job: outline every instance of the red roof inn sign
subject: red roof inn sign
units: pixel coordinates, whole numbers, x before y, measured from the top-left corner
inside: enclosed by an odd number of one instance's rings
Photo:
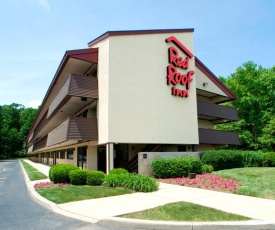
[[[193,79],[192,76],[195,72],[194,70],[188,70],[189,68],[189,61],[192,57],[193,59],[193,55],[178,39],[173,36],[171,36],[166,39],[167,44],[169,42],[173,42],[185,55],[186,53],[186,58],[184,58],[179,54],[178,49],[172,46],[169,47],[168,52],[168,60],[169,64],[167,67],[167,85],[174,85],[171,89],[173,97],[174,96],[185,97],[185,98],[189,96],[189,93],[190,85]],[[177,84],[184,85],[185,85],[186,89],[185,90],[177,88]],[[184,69],[186,73],[182,74],[181,72],[178,72],[178,68]]]

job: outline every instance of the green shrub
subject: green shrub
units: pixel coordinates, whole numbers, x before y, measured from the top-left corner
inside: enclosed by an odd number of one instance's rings
[[[189,170],[188,174],[189,173],[193,173],[200,174],[202,173],[202,164],[200,160],[201,159],[190,157],[188,158],[184,158],[189,165],[190,165]]]
[[[56,168],[58,168],[58,165],[54,165],[50,167],[49,173],[49,177],[50,181],[54,181],[53,180],[52,174]]]
[[[158,188],[158,182],[156,181],[157,180],[146,175],[138,174],[129,174],[125,179],[123,182],[123,186],[129,189],[132,189],[136,191],[143,192],[149,192],[156,191]]]
[[[208,151],[204,153],[201,160],[203,164],[209,164],[213,166],[215,171],[226,169],[237,168],[243,167],[244,166],[243,161],[243,156],[242,151],[236,150],[215,150],[211,151]]]
[[[124,182],[129,175],[130,174],[108,174],[105,178],[103,184],[104,185],[110,187],[122,187],[124,183]]]
[[[212,165],[207,164],[203,164],[202,167],[202,172],[205,173],[210,173],[214,171],[214,169]]]
[[[69,176],[70,182],[72,185],[86,185],[86,181],[87,175],[88,170],[84,170],[76,169],[77,170],[72,170],[69,172]]]
[[[262,152],[250,151],[244,151],[243,154],[243,163],[245,167],[258,167],[262,166],[263,157],[263,153]]]
[[[187,176],[189,172],[190,173],[196,173],[198,174],[202,172],[202,164],[198,158],[195,158],[189,157],[187,158],[159,158],[152,161],[151,166],[153,173],[154,177],[159,178],[171,178]]]
[[[109,174],[129,174],[129,173],[126,169],[122,168],[115,168],[111,170],[110,170]]]
[[[267,152],[263,154],[263,166],[271,167],[275,167],[275,152]]]
[[[52,178],[53,183],[70,183],[69,172],[73,170],[81,170],[76,166],[68,164],[58,164],[60,165],[55,165],[53,169],[52,169],[50,173],[50,177]]]
[[[87,175],[86,184],[89,185],[93,186],[102,185],[102,184],[104,181],[106,175],[105,173],[101,171],[97,171],[91,170],[92,171],[87,171]]]

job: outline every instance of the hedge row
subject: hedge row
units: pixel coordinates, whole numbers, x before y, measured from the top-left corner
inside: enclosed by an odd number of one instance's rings
[[[151,166],[153,173],[154,177],[159,178],[166,178],[181,177],[186,176],[190,173],[194,173],[198,174],[202,173],[202,164],[200,160],[201,159],[189,157],[187,158],[159,158],[152,161]]]
[[[68,164],[58,164],[60,165],[55,165],[50,168],[49,175],[50,180],[54,183],[70,183],[74,185],[93,185],[93,186],[97,185],[101,185],[104,181],[106,174],[100,171],[86,170],[82,170],[75,166]]]
[[[56,183],[70,183],[73,185],[90,185],[94,186],[103,184],[110,187],[123,187],[131,189],[137,191],[145,192],[149,192],[154,191],[158,189],[158,183],[155,179],[145,175],[137,174],[130,174],[127,170],[120,168],[111,170],[107,177],[105,173],[100,171],[88,170],[82,170],[75,166],[67,164],[58,164],[60,165],[55,165],[50,168],[49,175],[50,180]]]
[[[208,151],[204,153],[201,160],[203,164],[208,164],[213,166],[215,171],[219,170],[235,168],[246,167],[262,167],[260,166],[274,167],[275,165],[275,152],[269,152],[265,153],[253,151],[230,150],[215,150],[211,151]]]

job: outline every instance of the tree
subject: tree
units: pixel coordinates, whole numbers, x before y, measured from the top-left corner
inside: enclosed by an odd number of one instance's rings
[[[0,154],[0,158],[7,158],[19,156],[21,154],[25,151],[25,138],[28,131],[33,120],[37,113],[37,109],[27,108],[20,104],[12,103],[14,104],[0,106],[0,147],[1,151]]]
[[[275,117],[274,115],[267,125],[263,128],[263,132],[262,136],[258,138],[260,143],[261,143],[264,149],[268,151],[275,151]]]
[[[237,68],[236,73],[232,74],[229,78],[220,78],[234,93],[238,99],[226,104],[236,108],[240,121],[234,124],[217,125],[217,128],[227,130],[238,131],[242,144],[241,148],[255,149],[255,150],[259,149],[259,139],[263,134],[263,129],[270,120],[275,111],[275,66],[269,69],[266,69],[259,66],[252,62],[246,62],[241,67]]]

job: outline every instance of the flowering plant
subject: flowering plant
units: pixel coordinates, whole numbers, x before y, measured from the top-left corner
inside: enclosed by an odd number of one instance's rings
[[[54,184],[53,182],[38,182],[40,183],[36,183],[34,186],[35,189],[39,189],[50,188],[64,186],[68,186],[72,184],[66,183],[58,183]]]
[[[206,189],[225,192],[233,193],[235,191],[241,186],[242,186],[242,182],[233,179],[227,178],[209,173],[208,173],[201,175],[197,175],[196,179],[191,179],[183,177],[181,178],[177,178],[159,179],[159,182],[169,183],[184,186],[198,188]]]

